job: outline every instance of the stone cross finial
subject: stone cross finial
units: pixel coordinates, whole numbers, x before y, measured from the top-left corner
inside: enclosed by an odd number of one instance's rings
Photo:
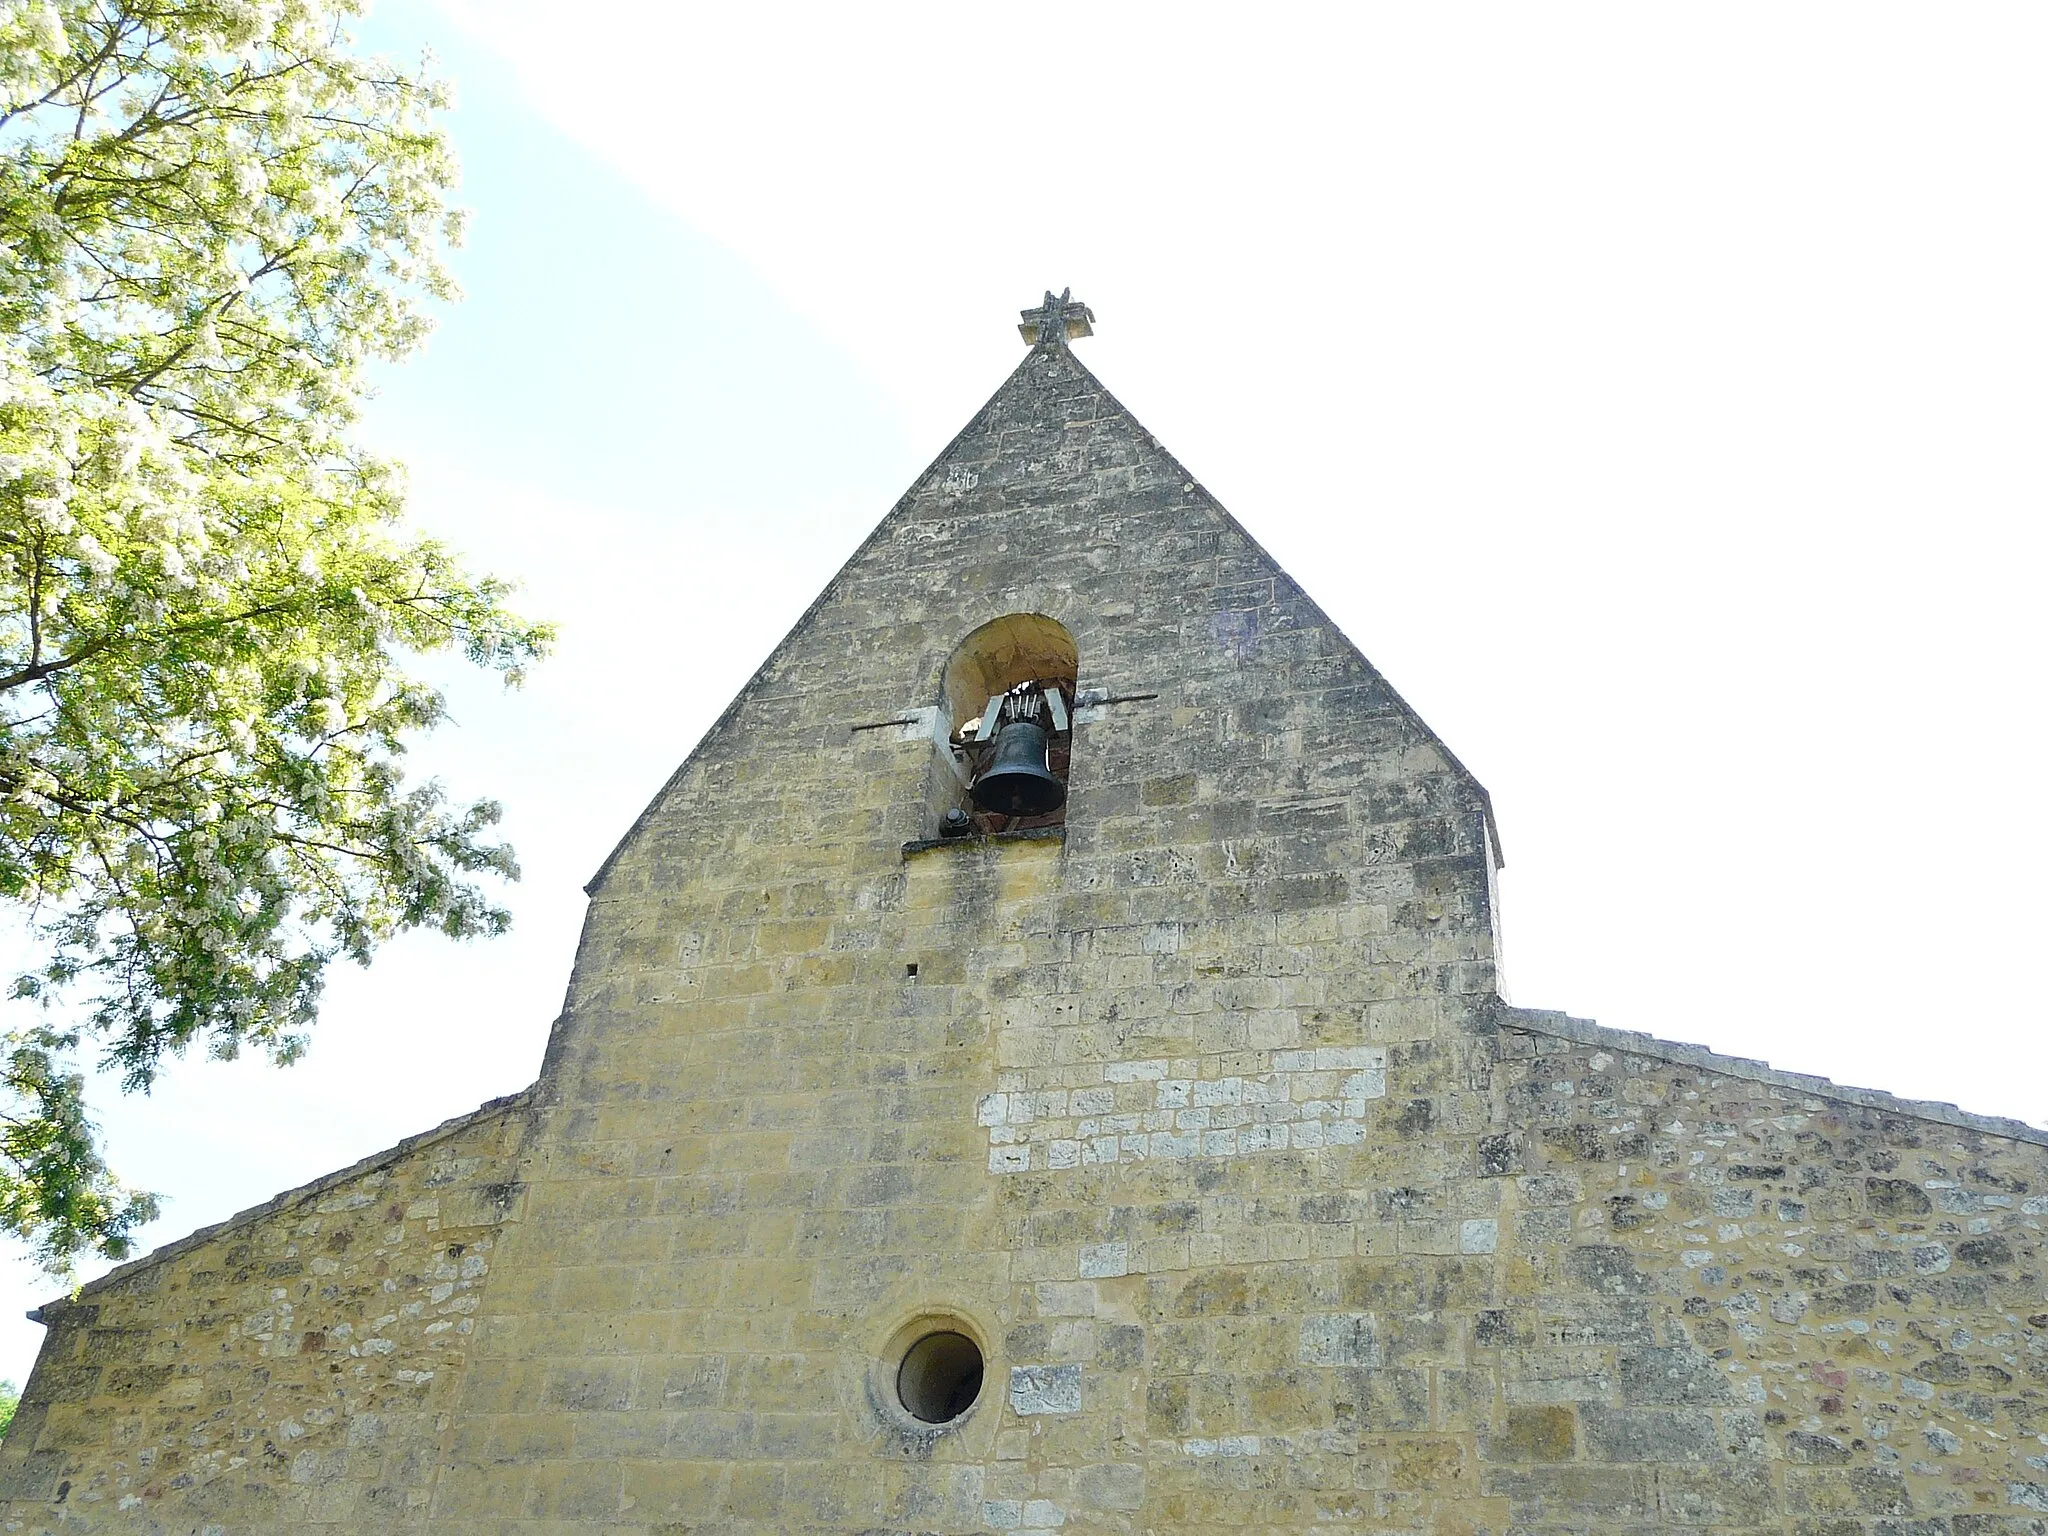
[[[1084,304],[1072,300],[1070,287],[1056,297],[1048,289],[1041,307],[1021,311],[1020,333],[1028,345],[1037,346],[1042,344],[1063,345],[1070,340],[1092,335],[1092,311]]]

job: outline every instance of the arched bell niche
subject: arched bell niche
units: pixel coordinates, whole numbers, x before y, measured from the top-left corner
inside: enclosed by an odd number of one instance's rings
[[[1071,718],[1078,672],[1078,652],[1070,631],[1043,613],[1012,613],[987,622],[962,639],[948,659],[941,679],[952,762],[935,787],[934,809],[940,832],[995,833],[1061,825],[1065,820],[1065,805],[1041,815],[1002,813],[977,804],[972,791],[977,779],[990,770],[1000,743],[979,730],[992,701],[1016,694],[1037,696],[1040,703],[1024,705],[1046,732],[1045,768],[1063,783],[1069,775],[1072,743]],[[959,813],[947,825],[947,812]]]

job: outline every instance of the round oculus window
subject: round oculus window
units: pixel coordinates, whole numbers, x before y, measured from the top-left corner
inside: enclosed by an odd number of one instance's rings
[[[985,1364],[979,1346],[963,1333],[942,1330],[920,1337],[905,1353],[897,1372],[896,1387],[900,1403],[913,1417],[925,1423],[944,1424],[960,1417],[974,1404],[981,1390]]]

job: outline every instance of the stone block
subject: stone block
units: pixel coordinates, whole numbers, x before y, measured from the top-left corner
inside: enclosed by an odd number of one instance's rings
[[[1562,1405],[1508,1407],[1502,1429],[1488,1439],[1487,1454],[1489,1460],[1504,1463],[1545,1463],[1574,1461],[1576,1454],[1576,1415],[1573,1407]]]
[[[1579,1410],[1590,1461],[1669,1464],[1714,1463],[1723,1459],[1720,1436],[1711,1412],[1687,1409],[1613,1409],[1598,1403],[1586,1403]]]
[[[1079,1413],[1082,1406],[1082,1367],[1078,1364],[1012,1367],[1010,1374],[1009,1397],[1012,1410],[1020,1416]]]
[[[1314,1366],[1376,1366],[1383,1362],[1376,1320],[1370,1313],[1317,1314],[1304,1319],[1300,1327],[1299,1358],[1302,1364]]]
[[[1726,1401],[1730,1394],[1725,1374],[1711,1357],[1687,1346],[1638,1346],[1622,1349],[1617,1356],[1619,1381],[1624,1401],[1634,1404],[1711,1404]]]

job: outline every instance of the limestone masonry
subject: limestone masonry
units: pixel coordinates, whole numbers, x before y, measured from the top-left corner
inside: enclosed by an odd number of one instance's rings
[[[1053,297],[1025,317],[1025,361],[868,538],[627,834],[595,879],[564,1006],[534,1087],[140,1260],[41,1310],[49,1336],[0,1459],[7,1532],[432,1532],[439,1536],[766,1536],[770,1533],[1254,1536],[1323,1532],[2048,1536],[2048,1138],[2038,1131],[1509,1006],[1496,992],[1496,831],[1485,791],[1296,585],[1072,356],[1088,311]]]

